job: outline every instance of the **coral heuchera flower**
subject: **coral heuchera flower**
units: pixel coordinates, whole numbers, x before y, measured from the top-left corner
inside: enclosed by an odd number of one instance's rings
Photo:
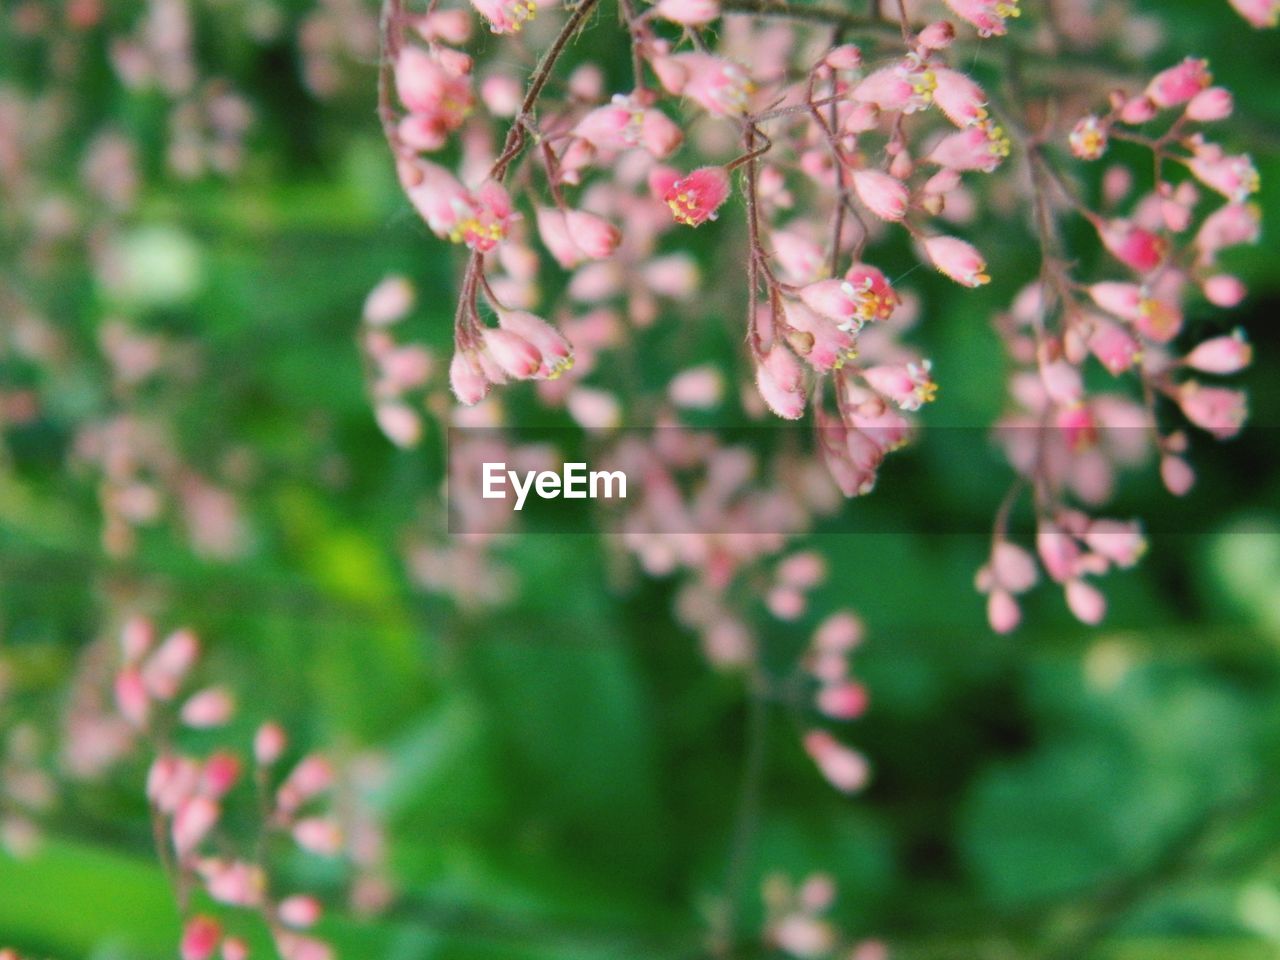
[[[675,180],[665,191],[663,198],[670,208],[676,221],[683,224],[696,227],[707,221],[716,219],[718,210],[728,198],[730,190],[728,173],[721,167],[704,167],[694,171],[683,178]]]
[[[457,203],[459,217],[450,230],[449,237],[451,241],[465,245],[480,252],[486,252],[492,249],[506,237],[511,223],[516,218],[510,198],[505,189],[495,181],[489,180],[473,192],[468,201]]]
[[[526,22],[535,19],[537,7],[535,0],[471,0],[472,4],[484,19],[489,22],[492,33],[512,33],[519,32]]]
[[[946,0],[947,5],[957,15],[976,27],[981,37],[1003,36],[1007,31],[1006,20],[1021,16],[1019,0]]]

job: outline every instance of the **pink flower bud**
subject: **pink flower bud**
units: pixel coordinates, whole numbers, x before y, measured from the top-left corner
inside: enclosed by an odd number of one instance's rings
[[[459,403],[470,406],[480,402],[487,396],[490,386],[490,381],[483,373],[478,363],[464,350],[456,350],[450,362],[450,386]]]
[[[1135,565],[1147,549],[1147,543],[1137,523],[1127,523],[1111,520],[1096,520],[1090,524],[1084,536],[1085,543],[1094,552],[1103,556],[1116,565],[1123,568],[1129,568]]]
[[[864,634],[864,627],[856,615],[847,611],[840,611],[829,616],[817,627],[812,640],[813,647],[817,650],[829,653],[844,654],[856,648],[862,641]]]
[[[376,404],[374,412],[377,424],[382,433],[394,444],[402,449],[414,447],[420,440],[422,435],[422,421],[418,414],[404,403],[384,401]]]
[[[537,348],[526,339],[508,330],[499,328],[485,328],[483,335],[484,347],[487,354],[504,374],[515,379],[528,379],[537,375],[543,364],[543,360]]]
[[[835,47],[828,51],[823,60],[826,66],[834,70],[858,70],[862,64],[862,52],[856,45],[847,43]]]
[[[143,667],[143,678],[148,690],[155,698],[167,701],[176,696],[183,682],[199,656],[199,644],[194,634],[187,630],[179,630],[171,634],[147,660]]]
[[[863,169],[854,171],[852,175],[854,189],[860,201],[879,218],[889,221],[900,221],[905,216],[909,200],[909,191],[906,185],[896,178],[877,170]]]
[[[228,937],[223,940],[221,951],[221,960],[248,960],[250,953],[247,942],[238,937]]]
[[[343,836],[340,828],[334,821],[323,817],[309,817],[298,821],[293,827],[292,836],[298,845],[309,852],[325,856],[335,855],[341,851],[343,843]]]
[[[1228,388],[1207,386],[1193,380],[1184,382],[1177,390],[1176,399],[1184,415],[1195,425],[1221,439],[1227,439],[1239,433],[1247,418],[1247,398],[1245,392]]]
[[[412,284],[402,276],[395,275],[387,277],[377,284],[366,298],[362,313],[364,322],[370,325],[379,327],[393,324],[404,318],[414,307],[415,293]]]
[[[334,960],[334,950],[328,943],[316,938],[282,930],[275,934],[276,946],[283,960]]]
[[[931,23],[921,30],[917,37],[917,42],[923,47],[929,50],[939,51],[950,47],[955,37],[955,28],[949,20],[940,20]]]
[[[207,729],[225,725],[235,713],[235,701],[230,691],[223,687],[211,687],[196,693],[183,704],[180,715],[183,723],[196,729]]]
[[[1246,341],[1242,330],[1237,329],[1233,334],[1212,338],[1201,343],[1186,356],[1184,362],[1189,366],[1202,372],[1217,374],[1233,374],[1245,368],[1252,362],[1252,347]]]
[[[180,953],[182,960],[209,960],[213,955],[221,938],[221,925],[213,918],[203,915],[197,915],[185,923],[180,945]]]
[[[1091,585],[1080,579],[1072,579],[1065,585],[1065,594],[1068,606],[1074,616],[1086,625],[1095,625],[1103,619],[1106,611],[1106,600],[1102,593]]]
[[[976,27],[980,37],[1003,36],[1007,31],[1007,19],[1020,17],[1021,12],[1019,6],[1020,0],[945,0],[948,7],[958,16]]]
[[[798,419],[803,415],[806,401],[803,369],[791,350],[776,344],[757,365],[756,383],[761,396],[772,412],[785,419]]]
[[[863,755],[846,747],[825,731],[813,730],[805,734],[803,741],[804,748],[826,779],[835,787],[845,793],[851,793],[863,788],[869,779],[870,773],[869,765]]]
[[[1146,95],[1159,107],[1166,108],[1186,103],[1209,86],[1212,80],[1206,60],[1188,57],[1181,63],[1158,73],[1151,81],[1146,90]]]
[[[533,346],[541,358],[536,373],[540,378],[554,380],[572,367],[574,362],[573,350],[567,339],[549,323],[536,315],[523,311],[500,311],[498,320],[501,328],[514,334]]]
[[[266,767],[273,766],[281,757],[287,745],[287,736],[283,728],[277,723],[269,721],[261,725],[256,732],[253,745],[255,761],[259,766]]]
[[[199,785],[200,792],[214,799],[219,799],[232,789],[240,776],[241,764],[239,758],[234,754],[224,750],[213,753],[201,766]]]
[[[900,408],[907,411],[916,411],[936,397],[937,386],[930,376],[931,365],[929,359],[915,363],[878,365],[864,370],[863,375],[868,385],[878,393],[892,401]]]
[[[728,173],[721,167],[703,167],[672,183],[662,197],[671,210],[676,222],[696,227],[707,221],[716,219],[718,210],[728,198],[730,190]]]
[[[198,794],[187,798],[178,807],[172,822],[172,841],[174,849],[179,859],[183,859],[195,849],[217,823],[221,815],[221,810],[217,802],[207,796]]]
[[[114,685],[115,702],[120,713],[131,726],[140,729],[146,726],[150,715],[151,701],[142,674],[136,667],[127,666],[116,675]]]
[[[200,772],[198,766],[191,760],[171,754],[161,754],[152,764],[148,771],[146,794],[151,803],[162,813],[171,814],[198,789]]]
[[[197,862],[196,869],[201,878],[207,893],[215,901],[226,905],[250,908],[256,908],[261,904],[266,887],[266,875],[260,866],[242,861],[229,861],[213,858],[205,858]]]
[[[1105,247],[1120,261],[1138,272],[1145,273],[1151,272],[1162,263],[1168,248],[1167,242],[1160,237],[1126,220],[1117,219],[1099,224],[1099,235]]]
[[[946,236],[934,236],[924,239],[923,244],[925,252],[936,268],[947,277],[964,286],[977,287],[989,282],[990,278],[986,273],[986,263],[979,252],[970,244],[957,238]]]
[[[774,617],[785,622],[794,621],[803,615],[807,606],[807,601],[803,593],[798,590],[787,587],[775,587],[765,595],[765,606]]]
[[[1231,92],[1222,87],[1210,87],[1195,95],[1188,104],[1185,112],[1188,119],[1199,122],[1212,122],[1226,119],[1231,116],[1234,109],[1234,101]]]
[[[517,33],[521,31],[525,23],[536,17],[537,4],[532,0],[471,0],[472,4],[480,15],[490,24],[491,31],[495,33]]]
[[[1256,28],[1273,28],[1280,22],[1280,0],[1229,0],[1234,9]]]
[[[683,140],[683,133],[680,127],[662,112],[655,109],[646,109],[643,113],[640,125],[639,142],[642,147],[655,158],[661,159],[670,155],[679,147]]]
[[[612,224],[601,217],[580,210],[567,210],[564,215],[568,232],[573,241],[586,256],[592,259],[604,259],[610,257],[616,249],[621,239],[620,231]]]
[[[1195,479],[1194,471],[1183,458],[1166,453],[1161,459],[1160,471],[1163,484],[1172,495],[1181,497],[1187,494],[1194,485]]]
[[[1017,628],[1021,620],[1021,608],[1011,592],[998,588],[990,592],[987,603],[987,615],[990,627],[998,634],[1007,634]]]
[[[1099,319],[1094,325],[1087,342],[1089,350],[1110,373],[1118,375],[1130,369],[1141,355],[1141,348],[1138,342],[1125,328],[1118,324]]]
[[[131,616],[124,624],[121,629],[120,640],[124,661],[128,664],[133,664],[140,660],[151,647],[154,641],[155,633],[153,625],[145,617],[137,616]]]
[[[523,97],[523,90],[519,81],[513,76],[503,73],[495,73],[485,77],[480,86],[480,94],[486,108],[497,117],[514,117],[518,111]]]
[[[691,27],[707,26],[720,16],[719,0],[660,0],[653,8],[655,15],[672,22]]]
[[[986,119],[988,115],[986,108],[987,102],[986,94],[978,84],[965,74],[944,67],[934,67],[933,72],[937,83],[934,93],[934,102],[952,123],[959,127],[969,127]]]
[[[1119,118],[1123,123],[1133,125],[1141,125],[1155,118],[1159,111],[1157,104],[1148,96],[1144,94],[1130,99],[1122,105],[1119,111]]]
[[[322,908],[320,902],[315,897],[306,895],[293,895],[282,900],[277,907],[277,913],[282,923],[296,929],[306,929],[318,922],[322,914]]]
[[[685,409],[705,410],[714,408],[720,403],[724,392],[724,380],[718,368],[708,365],[687,369],[681,372],[669,383],[667,390],[667,396],[675,406]]]
[[[1209,278],[1204,282],[1203,291],[1207,300],[1216,306],[1227,308],[1233,308],[1243,301],[1247,293],[1247,289],[1242,281],[1232,275],[1220,274]]]
[[[985,120],[944,137],[933,148],[927,158],[929,162],[957,171],[972,171],[993,172],[1010,153],[1011,144],[1002,127]]]
[[[334,772],[328,760],[316,753],[307,756],[296,765],[277,791],[277,804],[283,812],[289,813],[296,811],[306,801],[330,788],[334,780]]]
[[[869,700],[866,688],[860,683],[850,681],[826,685],[821,688],[817,695],[816,701],[818,709],[827,716],[839,720],[850,720],[855,719],[865,713]]]

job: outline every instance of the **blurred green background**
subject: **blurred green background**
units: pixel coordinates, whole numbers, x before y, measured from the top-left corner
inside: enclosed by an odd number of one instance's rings
[[[302,88],[292,29],[272,43],[244,44],[214,5],[199,8],[201,55],[246,94],[258,114],[242,176],[176,181],[150,155],[140,204],[126,226],[136,244],[189,251],[190,284],[106,292],[72,255],[32,294],[81,356],[94,357],[97,327],[108,314],[197,344],[200,390],[165,383],[145,401],[180,422],[183,456],[213,476],[228,445],[250,447],[258,464],[244,501],[256,540],[244,559],[198,559],[168,527],[147,531],[129,559],[101,555],[94,482],[63,468],[76,423],[111,404],[93,363],[52,374],[0,353],[0,382],[41,389],[46,406],[37,422],[7,430],[0,462],[0,636],[16,682],[3,720],[56,717],[77,652],[101,632],[104,607],[137,597],[207,638],[213,668],[240,689],[253,714],[281,715],[310,742],[386,749],[393,773],[381,795],[401,897],[389,915],[366,923],[337,916],[323,926],[350,958],[693,958],[701,955],[706,909],[726,889],[738,900],[739,957],[757,956],[762,875],[830,871],[841,891],[833,916],[851,933],[882,936],[903,959],[1249,960],[1280,956],[1280,341],[1280,274],[1268,239],[1280,221],[1280,46],[1274,34],[1250,32],[1220,0],[1171,0],[1144,5],[1171,26],[1157,64],[1193,51],[1211,58],[1217,80],[1237,93],[1240,114],[1227,142],[1252,149],[1263,177],[1264,242],[1229,258],[1252,290],[1243,311],[1192,316],[1193,334],[1244,324],[1256,346],[1249,430],[1230,444],[1197,443],[1200,482],[1186,502],[1167,497],[1151,469],[1126,480],[1115,515],[1160,515],[1142,566],[1106,582],[1112,610],[1101,629],[1078,626],[1049,588],[1029,597],[1025,627],[1008,639],[991,636],[971,580],[988,546],[984,535],[937,535],[937,527],[983,529],[1006,478],[969,429],[934,429],[887,471],[873,499],[847,505],[846,518],[871,509],[898,533],[814,536],[834,572],[799,625],[762,625],[766,647],[782,659],[799,649],[821,613],[848,604],[865,616],[870,640],[855,665],[872,692],[872,709],[846,736],[872,759],[876,777],[866,794],[846,799],[828,789],[801,750],[787,709],[760,706],[764,770],[743,796],[744,757],[754,724],[740,677],[715,673],[670,612],[676,581],[619,577],[607,546],[592,536],[518,535],[498,551],[519,574],[517,595],[497,609],[470,613],[412,587],[402,567],[405,529],[439,521],[423,504],[439,477],[432,454],[394,450],[372,423],[356,340],[361,300],[388,271],[413,277],[424,297],[405,332],[440,347],[447,343],[455,252],[431,238],[402,201],[372,113],[372,67],[349,90],[321,103]],[[66,792],[33,859],[0,858],[0,944],[58,958],[150,958],[174,954],[178,917],[152,853],[134,763],[91,792]],[[989,288],[961,295],[924,271],[912,275],[927,317],[917,334],[944,389],[925,426],[981,427],[1003,407],[1001,354],[989,319],[1037,269],[1025,238],[1010,230],[985,250],[999,270]],[[85,63],[72,140],[108,120],[159,154],[165,105],[116,85],[102,55]],[[41,45],[7,30],[0,43],[4,82],[35,90],[42,81]],[[729,369],[737,336],[731,315],[690,336]],[[641,341],[658,358],[683,319],[663,319]],[[75,143],[50,178],[75,178]],[[291,25],[309,8],[294,0],[280,7]],[[137,8],[121,2],[107,13],[128,23]]]

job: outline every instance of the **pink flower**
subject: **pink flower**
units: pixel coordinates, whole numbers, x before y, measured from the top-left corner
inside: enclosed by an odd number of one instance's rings
[[[261,904],[266,887],[266,875],[260,866],[237,860],[229,861],[213,858],[205,858],[196,863],[196,870],[203,882],[208,895],[216,901],[227,905],[253,908]]]
[[[141,673],[147,689],[153,697],[166,701],[174,699],[199,655],[199,643],[194,634],[187,630],[179,630],[171,634],[144,663]]]
[[[266,722],[261,725],[256,732],[253,746],[255,759],[258,765],[265,767],[270,767],[278,761],[287,746],[287,736],[284,730],[278,723]]]
[[[1097,520],[1090,523],[1083,540],[1091,550],[1123,569],[1133,567],[1147,550],[1147,543],[1137,523],[1128,523],[1112,520]]]
[[[333,785],[334,775],[332,766],[327,759],[317,754],[310,754],[302,759],[293,769],[277,791],[277,804],[285,813],[292,813],[308,800],[328,790]]]
[[[1194,380],[1180,384],[1175,399],[1189,421],[1220,439],[1225,439],[1235,436],[1242,428],[1247,418],[1247,397],[1243,391],[1220,387],[1205,386]]]
[[[1072,154],[1080,159],[1091,161],[1099,159],[1108,149],[1108,128],[1096,115],[1089,115],[1080,120],[1075,126],[1069,136],[1069,143]]]
[[[1212,338],[1201,343],[1190,352],[1184,359],[1186,365],[1202,372],[1224,375],[1239,372],[1248,366],[1252,360],[1252,347],[1245,339],[1243,331],[1238,329],[1233,334]]]
[[[871,388],[892,401],[905,411],[916,411],[936,397],[937,386],[930,376],[931,361],[923,360],[918,363],[895,364],[874,366],[863,370],[863,376]]]
[[[449,237],[452,242],[460,242],[479,252],[488,252],[505,239],[516,216],[509,196],[505,188],[495,181],[489,179],[467,198],[449,230]]]
[[[540,351],[527,339],[507,329],[495,328],[486,328],[483,332],[484,352],[497,366],[502,373],[517,380],[533,378],[538,375],[544,364]]]
[[[1260,188],[1260,177],[1250,155],[1225,155],[1219,146],[1197,143],[1193,156],[1187,163],[1188,168],[1199,181],[1235,203],[1242,203]]]
[[[277,907],[277,913],[282,923],[296,929],[306,929],[318,922],[322,914],[322,909],[319,901],[314,897],[306,895],[293,895],[282,900]]]
[[[1216,306],[1227,308],[1232,308],[1240,304],[1247,294],[1247,289],[1242,281],[1231,275],[1220,274],[1207,278],[1203,285],[1203,291],[1207,300]]]
[[[1101,240],[1110,253],[1124,264],[1141,273],[1149,273],[1162,263],[1168,250],[1168,243],[1162,238],[1126,220],[1118,219],[1099,223],[1098,227]]]
[[[820,711],[833,719],[844,720],[855,719],[865,713],[869,702],[868,692],[862,684],[852,681],[843,681],[825,685],[819,690],[816,700],[817,706]]]
[[[1195,95],[1188,104],[1185,112],[1188,119],[1199,122],[1212,122],[1227,119],[1234,111],[1234,100],[1230,91],[1222,87],[1210,87]]]
[[[673,182],[663,196],[677,222],[696,227],[707,221],[716,219],[718,210],[728,199],[730,188],[728,173],[721,167],[702,167]]]
[[[640,144],[645,114],[645,108],[633,98],[622,94],[613,95],[609,104],[589,111],[574,127],[573,134],[591,143],[600,150],[620,151]]]
[[[403,318],[413,309],[415,294],[412,284],[402,276],[394,275],[384,278],[366,297],[362,312],[363,321],[371,326],[379,327],[393,325]]]
[[[916,55],[909,55],[895,64],[872,72],[855,87],[851,94],[854,100],[873,105],[884,111],[901,111],[905,113],[913,113],[927,108],[932,101],[937,81],[932,69]]]
[[[755,87],[744,69],[731,61],[706,53],[682,53],[653,60],[652,64],[662,84],[670,93],[687,97],[713,115],[736,116],[747,112]]]
[[[851,793],[863,789],[870,777],[870,768],[863,755],[846,747],[825,731],[813,730],[805,734],[803,741],[804,748],[826,779],[835,787],[845,793]]]
[[[471,0],[472,4],[482,17],[488,22],[493,33],[512,33],[519,32],[526,22],[535,19],[537,6],[534,0]]]
[[[298,845],[309,852],[325,856],[332,856],[341,851],[343,843],[342,831],[334,821],[324,817],[310,817],[299,820],[292,829],[292,836]]]
[[[566,338],[548,322],[533,314],[523,311],[501,311],[498,318],[501,329],[513,334],[532,346],[540,358],[535,373],[539,378],[552,380],[556,379],[573,366],[574,360],[572,347]]]
[[[970,244],[957,238],[942,235],[925,238],[923,244],[925,252],[936,268],[947,277],[964,286],[977,287],[989,282],[990,278],[986,273],[986,263],[979,252]]]
[[[1105,368],[1115,376],[1130,369],[1141,356],[1141,347],[1137,340],[1121,325],[1100,319],[1095,322],[1087,342],[1088,348]]]
[[[222,930],[221,925],[213,918],[203,915],[198,915],[185,922],[180,945],[180,953],[182,960],[211,960],[221,938]]]
[[[653,8],[654,13],[661,18],[686,26],[695,27],[708,25],[720,16],[719,0],[660,0]]]
[[[806,401],[804,373],[803,369],[791,351],[780,345],[775,345],[757,365],[756,380],[758,390],[768,406],[776,415],[785,419],[798,419],[803,415]]]
[[[978,84],[965,74],[946,68],[934,66],[933,71],[936,81],[933,97],[936,105],[952,123],[959,127],[968,127],[986,120],[988,116],[986,94]]]
[[[854,264],[846,273],[843,280],[825,280],[807,285],[799,290],[802,301],[813,310],[840,323],[842,328],[855,332],[868,321],[889,319],[900,300],[884,275],[878,268],[865,264]]]
[[[120,713],[129,724],[140,729],[145,727],[150,715],[151,701],[141,671],[134,666],[127,666],[116,675],[114,685],[115,702]]]
[[[840,611],[830,615],[819,624],[811,641],[814,649],[820,652],[844,655],[860,645],[863,639],[865,629],[862,623],[856,615],[847,611]]]
[[[975,125],[942,138],[933,148],[927,156],[928,161],[955,171],[972,171],[993,172],[1009,154],[1011,145],[1002,128],[988,121],[983,121]]]
[[[830,318],[819,314],[802,303],[791,301],[785,304],[786,321],[797,333],[789,337],[789,343],[815,370],[824,371],[839,369],[848,361],[857,356],[856,342],[853,334]]]
[[[1096,588],[1079,578],[1069,580],[1065,586],[1065,594],[1068,606],[1074,616],[1084,624],[1095,625],[1104,618],[1106,610],[1106,600],[1102,593]]]
[[[1268,28],[1275,27],[1280,21],[1280,0],[1228,0],[1239,14],[1255,27],[1260,28]]]
[[[1233,203],[1216,210],[1206,218],[1197,234],[1196,243],[1200,249],[1202,260],[1211,262],[1219,251],[1237,245],[1257,243],[1260,233],[1259,212],[1254,204]]]
[[[1161,458],[1160,471],[1162,481],[1168,491],[1175,496],[1185,496],[1194,485],[1195,475],[1193,470],[1183,458],[1171,455],[1166,455]]]
[[[449,376],[451,389],[459,403],[468,406],[478,403],[487,396],[491,383],[482,370],[474,355],[467,351],[456,350],[451,360]]]
[[[397,93],[412,118],[408,131],[412,146],[418,149],[437,149],[444,144],[447,134],[460,126],[474,105],[470,82],[470,58],[451,50],[452,56],[446,60],[415,45],[405,45],[397,58],[394,71]]]
[[[235,701],[230,691],[223,687],[212,687],[195,694],[183,704],[180,715],[183,722],[188,726],[199,729],[218,727],[226,724],[235,712]]]
[[[852,176],[854,189],[860,201],[879,218],[889,221],[900,221],[905,216],[909,200],[909,192],[907,187],[902,181],[881,171],[868,169],[854,170]]]
[[[1189,57],[1179,64],[1158,73],[1149,83],[1145,92],[1147,97],[1160,108],[1167,108],[1181,105],[1188,102],[1204,89],[1208,88],[1212,81],[1206,60]]]
[[[955,14],[976,27],[980,37],[1003,36],[1007,31],[1007,19],[1020,17],[1019,0],[945,0],[946,4]]]
[[[212,754],[204,763],[200,769],[199,792],[218,800],[233,788],[239,778],[241,770],[241,762],[235,754],[225,750],[221,750]]]
[[[184,858],[194,850],[211,830],[220,818],[221,810],[219,806],[212,798],[202,795],[192,796],[181,802],[174,816],[171,830],[173,847],[179,858]]]

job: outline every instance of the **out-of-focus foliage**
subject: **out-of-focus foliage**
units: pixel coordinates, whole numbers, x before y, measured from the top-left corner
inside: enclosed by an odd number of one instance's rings
[[[166,608],[207,638],[212,664],[243,694],[245,725],[270,714],[313,741],[386,751],[391,774],[378,796],[401,894],[390,913],[372,920],[336,915],[322,927],[348,958],[683,958],[701,955],[705,904],[726,888],[737,892],[742,956],[755,955],[763,874],[828,871],[838,880],[840,924],[885,938],[901,958],[1005,957],[1248,960],[1280,950],[1280,332],[1280,275],[1270,243],[1234,255],[1233,267],[1251,283],[1248,327],[1259,359],[1247,376],[1253,424],[1240,439],[1203,458],[1196,493],[1173,504],[1152,476],[1131,480],[1120,505],[1148,504],[1165,515],[1146,563],[1112,583],[1109,622],[1096,632],[1073,623],[1053,596],[1034,601],[1033,625],[1012,638],[992,638],[969,581],[987,546],[982,535],[937,535],[937,527],[981,529],[993,505],[972,431],[1002,403],[988,316],[1036,270],[1032,250],[988,250],[991,259],[1021,265],[976,295],[924,279],[927,343],[949,388],[928,413],[926,440],[889,469],[874,500],[846,505],[846,523],[871,510],[900,533],[818,535],[835,572],[814,603],[857,605],[869,625],[860,671],[873,696],[858,737],[876,772],[868,792],[850,800],[830,792],[798,747],[788,703],[762,706],[762,771],[743,785],[751,723],[738,678],[714,673],[670,613],[672,585],[625,576],[607,544],[591,536],[521,535],[500,551],[521,574],[517,594],[495,611],[472,615],[418,592],[405,573],[405,527],[432,522],[421,495],[441,468],[433,452],[397,452],[372,423],[355,338],[362,297],[388,271],[412,277],[425,301],[411,321],[435,345],[448,342],[450,256],[405,208],[373,119],[373,65],[324,101],[304,89],[296,29],[311,3],[211,3],[200,7],[203,51],[249,100],[255,115],[240,176],[175,179],[159,158],[167,114],[153,94],[121,92],[100,49],[97,75],[72,104],[87,136],[109,123],[143,144],[141,202],[125,224],[118,284],[97,284],[88,262],[63,262],[48,289],[26,291],[70,343],[91,344],[112,314],[190,345],[202,390],[166,387],[145,400],[175,417],[183,456],[213,477],[239,449],[252,451],[242,499],[252,543],[233,559],[195,558],[167,526],[145,531],[129,559],[103,557],[95,485],[62,469],[77,416],[101,402],[88,376],[32,426],[7,429],[0,459],[0,640],[9,668],[5,721],[33,717],[52,732],[66,704],[57,684],[101,630],[104,606],[123,597]],[[29,859],[0,854],[0,941],[38,957],[150,958],[172,955],[179,924],[137,794],[144,768],[132,762],[91,793],[65,792]],[[1235,93],[1263,180],[1264,224],[1280,225],[1280,76],[1272,37],[1250,34],[1216,2],[1152,2],[1172,27],[1169,50],[1197,49]],[[0,47],[2,83],[35,87],[37,60],[11,22],[22,4],[6,4]],[[29,386],[43,374],[0,354],[0,386]],[[250,44],[229,21],[267,13],[280,29]],[[797,649],[813,624],[807,621],[766,638],[780,649]],[[734,335],[709,323],[709,337],[734,364]],[[661,323],[648,334],[657,350],[677,332]],[[110,4],[109,18],[128,22],[138,5]]]

